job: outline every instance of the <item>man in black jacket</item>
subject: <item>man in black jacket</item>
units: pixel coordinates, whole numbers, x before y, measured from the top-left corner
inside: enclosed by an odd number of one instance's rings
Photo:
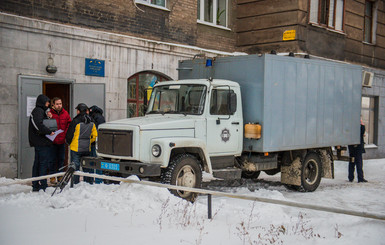
[[[95,123],[96,129],[98,129],[99,125],[103,123],[105,123],[105,119],[103,115],[103,110],[97,106],[95,105],[94,105],[90,107],[89,112],[90,110],[90,115],[94,123]],[[95,157],[97,157],[96,152],[96,142],[93,142],[91,145],[91,152],[90,156]],[[98,178],[96,178],[95,181],[96,184],[99,184],[103,182],[103,180]],[[102,174],[104,173],[100,170],[96,170],[96,173],[98,174]]]
[[[33,167],[32,172],[32,177],[36,177],[43,176],[48,174],[48,168],[50,164],[53,159],[52,154],[52,150],[53,142],[44,136],[53,134],[55,133],[43,124],[43,120],[48,118],[45,111],[49,108],[50,99],[42,94],[37,97],[36,106],[31,113],[29,121],[29,140],[30,146],[35,148],[35,155]],[[45,190],[47,186],[47,180],[41,180],[39,181],[33,181],[32,185],[33,187],[33,191]]]
[[[357,173],[358,183],[362,183],[369,182],[364,178],[363,167],[363,163],[362,154],[365,153],[364,143],[365,127],[364,123],[363,122],[361,118],[360,133],[360,144],[356,145],[350,145],[348,146],[349,150],[349,155],[352,160],[349,163],[348,174],[348,178],[350,182],[353,182],[354,178],[354,171],[356,167]]]

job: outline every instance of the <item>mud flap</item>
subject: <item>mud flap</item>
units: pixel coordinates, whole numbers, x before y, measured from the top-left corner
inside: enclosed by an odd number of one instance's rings
[[[297,186],[301,186],[301,174],[302,164],[299,156],[289,165],[282,165],[281,168],[281,182],[285,184],[293,185]]]
[[[322,177],[325,178],[334,179],[334,165],[333,156],[329,154],[327,150],[319,150],[322,164]]]

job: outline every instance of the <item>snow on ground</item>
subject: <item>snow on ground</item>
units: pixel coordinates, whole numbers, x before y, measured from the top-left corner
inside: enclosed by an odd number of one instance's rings
[[[52,197],[53,188],[48,188],[46,192],[32,193],[30,186],[16,185],[1,187],[1,183],[6,183],[13,180],[0,177],[0,245],[16,244],[56,244],[158,244],[283,244],[385,244],[385,221],[343,215],[222,197],[213,197],[213,220],[207,220],[207,196],[202,196],[193,204],[173,196],[165,189],[134,184],[108,185],[90,185],[82,182],[73,189],[67,188],[61,193]],[[261,174],[260,178],[271,182],[269,186],[265,181],[249,182],[237,188],[219,187],[224,191],[255,196],[341,208],[349,210],[364,211],[385,215],[385,160],[365,160],[364,165],[365,177],[370,183],[347,182],[347,163],[335,162],[335,180],[323,179],[319,188],[314,193],[298,193],[287,190],[282,185],[272,184],[279,180],[279,174],[272,176]]]

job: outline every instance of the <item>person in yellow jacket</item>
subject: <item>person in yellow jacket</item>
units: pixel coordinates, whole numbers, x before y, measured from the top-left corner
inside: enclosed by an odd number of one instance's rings
[[[66,143],[69,145],[70,151],[71,162],[75,164],[76,170],[80,170],[80,161],[83,156],[89,156],[91,151],[91,143],[95,142],[97,135],[97,130],[95,125],[90,117],[87,113],[89,109],[84,103],[81,103],[76,107],[77,111],[77,115],[72,121],[69,126],[68,130],[66,134]],[[75,184],[79,183],[79,176],[74,175],[74,182]],[[92,184],[93,179],[85,176],[84,180]],[[92,172],[91,170],[83,168],[83,172]]]

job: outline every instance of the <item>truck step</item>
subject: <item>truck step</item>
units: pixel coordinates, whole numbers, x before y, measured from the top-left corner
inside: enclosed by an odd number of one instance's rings
[[[237,168],[225,168],[227,169],[213,170],[213,176],[217,178],[226,179],[239,179],[241,178],[242,170]]]

